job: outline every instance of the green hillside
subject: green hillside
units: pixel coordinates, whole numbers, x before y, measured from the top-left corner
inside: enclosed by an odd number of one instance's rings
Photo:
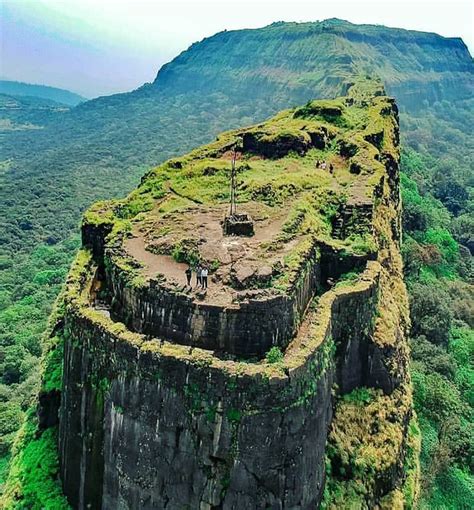
[[[354,71],[381,74],[386,86],[402,105],[412,109],[419,108],[422,100],[457,99],[470,96],[472,83],[472,62],[462,39],[447,39],[435,34],[371,25],[356,25],[337,19],[331,19],[318,23],[275,23],[262,29],[223,32],[194,45],[160,70],[154,84],[158,89],[170,84],[174,93],[201,91],[223,91],[222,84],[248,102],[247,92],[253,95],[272,97],[272,102],[290,100],[300,104],[316,93],[321,96],[333,96],[341,93],[341,83]]]
[[[262,29],[223,32],[194,45],[160,70],[155,81],[133,92],[88,101],[72,109],[55,110],[51,105],[43,111],[17,97],[22,108],[0,106],[0,141],[2,149],[0,168],[0,368],[2,381],[0,392],[1,453],[6,456],[36,383],[36,368],[41,349],[40,337],[54,298],[59,290],[76,247],[77,225],[82,211],[95,200],[123,195],[135,185],[148,167],[211,140],[220,131],[257,122],[282,109],[302,103],[316,97],[334,97],[344,92],[354,75],[371,73],[382,77],[389,94],[395,95],[401,108],[401,129],[404,148],[405,254],[408,282],[415,299],[412,312],[415,342],[424,348],[414,348],[414,382],[420,398],[415,397],[425,438],[422,461],[425,467],[427,504],[442,506],[454,494],[452,487],[463,487],[459,499],[473,492],[467,461],[472,443],[467,432],[472,415],[472,374],[469,370],[472,353],[472,297],[469,288],[473,227],[472,213],[473,149],[469,135],[473,120],[473,61],[462,41],[424,33],[374,26],[360,26],[337,20],[316,23],[276,23]],[[437,317],[445,317],[440,341],[428,325]],[[420,296],[430,295],[431,301],[417,308]],[[444,415],[435,413],[446,401],[450,402]],[[433,351],[441,360],[433,365]],[[445,388],[434,395],[432,388]],[[446,421],[455,425],[446,430]]]
[[[0,94],[0,133],[4,134],[13,131],[36,130],[43,129],[46,124],[59,120],[60,116],[69,110],[68,106],[56,102],[49,99],[40,98],[31,96],[16,96]]]
[[[49,86],[32,84],[16,81],[0,80],[0,93],[3,94],[17,96],[26,96],[45,99],[69,106],[74,106],[86,100],[86,98],[67,90]]]

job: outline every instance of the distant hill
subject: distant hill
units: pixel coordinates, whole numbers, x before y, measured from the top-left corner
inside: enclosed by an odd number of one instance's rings
[[[239,99],[246,97],[247,103],[266,95],[271,95],[270,104],[276,101],[301,103],[315,96],[332,96],[345,92],[341,89],[347,77],[357,73],[379,74],[388,90],[404,108],[420,108],[422,99],[431,102],[443,99],[455,99],[472,96],[473,76],[473,63],[466,46],[461,38],[446,38],[437,34],[373,25],[357,25],[338,19],[329,19],[321,22],[295,23],[277,22],[263,28],[220,32],[193,45],[159,70],[154,85],[161,90],[171,90],[173,94],[198,91],[208,93],[215,91],[238,94]]]
[[[43,85],[37,85],[14,81],[0,80],[0,93],[15,96],[29,96],[51,100],[64,105],[75,106],[80,103],[86,101],[86,98],[67,90]]]
[[[0,93],[0,133],[7,131],[16,131],[28,129],[38,129],[51,122],[56,120],[58,116],[69,111],[70,107],[64,104],[45,98],[31,96],[13,95],[9,95]]]

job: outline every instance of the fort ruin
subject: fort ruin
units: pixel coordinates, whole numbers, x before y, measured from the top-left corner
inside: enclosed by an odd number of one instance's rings
[[[253,127],[226,133],[213,143],[147,173],[138,189],[124,200],[97,204],[86,213],[83,225],[83,248],[69,277],[66,293],[64,382],[60,424],[61,475],[65,492],[74,507],[243,509],[260,508],[315,508],[322,499],[325,477],[325,449],[335,396],[362,386],[377,388],[387,395],[405,394],[407,362],[404,332],[406,321],[406,294],[401,280],[398,127],[397,109],[393,99],[353,86],[347,98],[312,102]],[[239,201],[252,219],[253,235],[227,235],[222,227],[229,201],[226,175],[238,145]],[[186,286],[184,269],[199,262],[211,268],[208,290]],[[396,468],[406,445],[401,441],[379,482],[388,491],[404,476]],[[316,160],[327,161],[332,173],[317,167]],[[282,354],[276,362],[267,355],[273,348]],[[398,419],[408,421],[410,410],[403,408]]]

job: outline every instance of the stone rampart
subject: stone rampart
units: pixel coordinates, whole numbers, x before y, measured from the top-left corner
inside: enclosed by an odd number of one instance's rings
[[[324,450],[333,407],[333,383],[340,384],[347,372],[355,372],[353,385],[364,380],[359,368],[371,365],[364,357],[368,353],[378,294],[378,264],[370,263],[360,282],[352,288],[341,287],[324,294],[315,310],[308,313],[307,324],[289,346],[281,367],[265,363],[245,363],[220,360],[205,350],[153,340],[129,331],[90,307],[87,300],[93,272],[85,266],[78,274],[81,284],[71,285],[82,297],[70,296],[67,304],[65,326],[65,372],[60,424],[60,450],[63,487],[71,503],[77,508],[122,508],[118,502],[127,502],[123,508],[221,508],[231,509],[276,508],[313,509],[320,503],[324,484]],[[351,328],[343,328],[349,313],[353,322]]]
[[[178,343],[245,357],[262,357],[273,345],[284,349],[293,337],[309,303],[316,291],[320,278],[319,255],[315,246],[302,267],[300,277],[288,292],[280,292],[256,291],[242,301],[226,306],[201,302],[193,296],[170,287],[155,279],[151,279],[149,284],[141,286],[131,286],[128,276],[123,270],[112,263],[106,265],[106,278],[112,298],[111,303],[112,313],[134,331],[150,335],[162,337]]]

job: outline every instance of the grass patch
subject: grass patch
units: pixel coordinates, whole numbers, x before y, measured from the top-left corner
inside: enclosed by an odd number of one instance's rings
[[[59,464],[57,446],[57,427],[46,430],[37,438],[37,428],[36,417],[34,409],[30,409],[25,422],[18,435],[14,448],[13,457],[5,493],[0,501],[3,508],[11,510],[22,510],[26,509],[33,510],[66,510],[70,508],[63,494],[58,478]]]

